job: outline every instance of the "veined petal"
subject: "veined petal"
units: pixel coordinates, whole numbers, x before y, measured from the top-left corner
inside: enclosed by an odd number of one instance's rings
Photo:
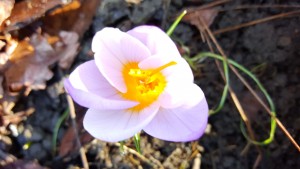
[[[101,140],[111,142],[116,142],[124,140],[129,138],[143,129],[153,118],[156,114],[159,108],[159,107],[155,104],[144,109],[140,112],[131,112],[127,110],[103,110],[89,109],[86,114],[83,121],[84,127],[92,136]]]
[[[166,77],[167,81],[176,81],[176,80],[188,82],[188,83],[193,82],[194,79],[192,71],[187,62],[182,58],[176,58],[169,56],[171,55],[158,54],[156,55],[154,55],[145,59],[138,64],[139,68],[144,69],[155,69],[168,63],[172,62],[176,62],[176,64],[168,67],[164,69],[161,71]]]
[[[84,63],[80,65],[70,74],[69,79],[73,87],[90,93],[93,93],[102,97],[108,97],[114,95],[116,95],[118,91],[108,83],[108,82],[103,76],[100,72],[96,65],[94,60],[92,60]]]
[[[64,84],[66,90],[70,95],[75,102],[84,107],[97,109],[102,110],[108,109],[113,110],[125,109],[133,107],[137,105],[138,103],[136,102],[123,100],[119,100],[109,99],[101,97],[98,95],[81,90],[73,87],[69,80],[70,79],[65,79]]]
[[[191,70],[187,62],[182,58],[174,58],[158,54],[150,57],[146,59],[139,63],[139,67],[142,69],[156,69],[156,68],[171,62],[176,62],[176,64],[168,67],[164,69],[160,72],[164,75],[167,82],[167,84],[163,92],[159,98],[161,105],[165,108],[174,108],[184,104],[186,98],[183,97],[190,88],[186,86],[194,85],[193,84],[193,80],[194,78]]]
[[[187,108],[191,107],[195,105],[205,98],[204,94],[200,87],[193,83],[188,84],[181,82],[176,83],[172,83],[168,85],[168,86],[158,99],[162,107],[168,109],[172,108],[176,108],[180,106],[183,106]]]
[[[122,32],[118,29],[112,28],[104,28],[96,34],[93,40],[92,45],[92,49],[95,53],[95,58],[96,64],[103,75],[108,81],[111,85],[123,93],[125,93],[127,90],[124,80],[122,76],[122,71],[125,65],[131,62],[137,63],[141,61],[150,56],[150,52],[145,45],[138,40],[131,36],[126,33]]]
[[[134,106],[138,104],[138,103],[130,101],[123,100],[118,93],[118,91],[108,83],[108,82],[102,75],[99,71],[95,64],[94,60],[83,63],[79,66],[70,74],[69,79],[65,80],[64,84],[67,91],[77,103],[85,107],[93,108],[98,109],[120,109],[129,108]]]
[[[181,56],[175,44],[166,33],[157,27],[153,26],[139,26],[127,32],[129,34],[134,37],[138,39],[145,45],[150,49],[152,55],[154,55],[160,53],[164,53],[168,54],[173,57],[181,57]]]
[[[198,104],[192,107],[188,108],[183,107],[172,109],[168,109],[160,108],[159,112],[156,115],[153,119],[144,129],[145,132],[154,137],[164,140],[178,142],[182,142],[195,140],[202,136],[205,130],[207,124],[208,114],[208,106],[206,100],[202,99]]]

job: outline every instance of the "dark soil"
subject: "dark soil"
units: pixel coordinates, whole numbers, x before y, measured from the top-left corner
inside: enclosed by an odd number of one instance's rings
[[[106,26],[117,27],[124,31],[128,30],[135,26],[146,24],[156,25],[166,30],[182,9],[204,5],[212,1],[185,0],[173,0],[168,6],[167,1],[153,0],[143,0],[139,5],[129,4],[121,0],[103,0],[101,5],[94,17],[93,22],[81,41],[81,47],[73,65],[67,72],[63,71],[57,66],[53,66],[54,77],[48,82],[46,90],[32,91],[28,97],[22,97],[17,103],[15,111],[34,107],[36,111],[16,127],[20,132],[19,136],[7,135],[13,143],[9,144],[0,139],[0,148],[20,159],[33,160],[37,159],[41,165],[50,168],[75,168],[82,167],[81,160],[76,148],[63,150],[64,145],[62,141],[71,126],[70,119],[64,122],[58,134],[58,152],[64,151],[63,156],[52,155],[52,135],[58,119],[67,108],[67,104],[61,80],[64,75],[70,72],[78,65],[92,58],[90,48],[93,35]],[[300,96],[300,19],[299,12],[297,16],[280,18],[215,35],[218,41],[228,57],[243,65],[256,75],[268,91],[275,103],[278,117],[297,142],[300,143],[300,118],[299,114]],[[282,131],[278,128],[273,142],[265,146],[258,146],[250,145],[247,150],[247,141],[241,132],[240,125],[241,117],[229,95],[225,105],[221,111],[209,118],[210,131],[200,138],[198,148],[201,152],[201,169],[242,169],[253,168],[260,152],[262,156],[257,168],[266,169],[288,169],[300,167],[300,158],[299,153]],[[295,6],[300,4],[295,0],[284,1],[278,0],[240,0],[242,1],[227,2],[220,6],[220,11],[210,27],[212,31],[289,11],[298,10],[300,8],[287,8],[270,6],[275,4]],[[92,141],[88,134],[80,131],[90,167],[94,169],[103,168],[156,168],[145,161],[130,153],[123,155],[116,144],[111,144],[96,140]],[[161,141],[142,133],[142,152],[148,159],[155,158],[166,168],[191,168],[196,167],[196,156],[192,155],[195,143],[176,143]],[[231,71],[230,78],[231,84],[253,125],[254,131],[258,140],[262,140],[268,137],[270,123],[268,115],[238,78]],[[224,85],[224,83],[213,59],[206,59],[198,64],[195,72],[195,80],[205,93],[210,108],[214,108],[218,105]],[[209,51],[207,44],[201,40],[199,30],[188,22],[181,22],[171,37],[177,42],[181,42],[191,50],[190,58],[200,52]],[[76,105],[79,129],[82,125],[80,119],[85,114],[85,109]],[[265,8],[250,8],[235,10],[240,5],[270,5]],[[248,77],[244,76],[255,90],[263,97],[256,85]],[[132,139],[124,144],[134,149]],[[27,143],[31,143],[28,149],[21,148]]]

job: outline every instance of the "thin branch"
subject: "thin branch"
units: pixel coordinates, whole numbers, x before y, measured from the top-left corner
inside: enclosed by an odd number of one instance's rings
[[[300,8],[300,5],[292,5],[276,4],[265,4],[261,5],[242,5],[235,7],[227,9],[220,10],[220,12],[235,10],[256,9],[263,9],[268,8],[266,9],[273,8]]]
[[[250,134],[251,139],[255,140],[255,136],[253,130],[247,117],[235,93],[229,84],[229,89],[231,97],[235,104],[242,118],[246,125],[247,129]],[[200,25],[205,28],[204,29],[212,41],[215,45],[218,51],[220,52],[224,59],[224,63],[228,63],[227,57],[225,53],[219,44],[214,36],[211,31],[205,23],[206,22],[203,22],[201,17],[199,17]],[[222,74],[223,74],[225,78],[224,80],[227,81],[225,74],[221,73]]]
[[[240,24],[238,25],[232,26],[225,28],[223,28],[213,32],[214,36],[215,35],[227,32],[236,30],[242,28],[247,27],[258,24],[266,22],[271,20],[287,17],[291,17],[289,16],[300,14],[300,10],[296,10],[294,11],[288,12],[275,15],[271,16],[256,20],[245,23]]]
[[[276,120],[276,122],[283,132],[285,133],[288,138],[297,149],[300,153],[300,148],[296,141],[294,139],[286,129],[279,119],[275,116],[274,115],[269,108],[261,99],[254,90],[249,84],[240,74],[230,63],[229,66],[229,67],[248,89],[251,93],[266,110],[270,116]],[[238,100],[235,95],[235,94],[231,95],[231,96],[237,107],[238,108],[242,118],[243,119],[250,134],[250,137],[252,137],[250,124],[247,123],[249,123],[248,120],[244,119],[246,116]],[[206,29],[212,40],[215,44],[221,55],[226,56],[224,52],[217,42],[215,38],[209,29]],[[229,89],[230,91],[232,90],[229,86]],[[225,61],[225,56],[224,59]],[[249,128],[248,126],[249,124]],[[205,27],[205,24],[204,25]]]
[[[162,164],[157,160],[156,159],[154,160],[153,158],[149,158],[149,159],[143,155],[133,149],[130,148],[122,144],[118,143],[115,143],[113,144],[119,147],[122,147],[124,151],[124,152],[128,152],[136,156],[141,160],[144,162],[145,162],[153,167],[157,166],[161,169],[163,169],[164,168]]]
[[[72,123],[72,124],[74,131],[76,139],[76,144],[77,144],[79,148],[79,152],[81,157],[81,159],[84,169],[89,169],[89,167],[87,159],[85,152],[84,147],[82,147],[79,137],[78,132],[78,130],[76,122],[76,116],[75,111],[74,104],[70,96],[71,95],[66,94],[67,101],[69,106],[69,110]]]

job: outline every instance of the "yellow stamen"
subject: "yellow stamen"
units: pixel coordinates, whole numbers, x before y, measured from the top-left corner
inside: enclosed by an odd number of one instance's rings
[[[129,63],[125,65],[122,73],[123,73],[124,80],[127,88],[127,92],[126,93],[122,93],[122,97],[126,99],[139,102],[139,104],[131,109],[132,111],[137,112],[138,112],[151,104],[155,101],[156,101],[159,96],[163,91],[166,86],[166,81],[165,76],[160,72],[164,69],[170,66],[177,64],[176,62],[172,61],[168,63],[155,69],[153,69],[143,70],[138,67],[138,63]]]

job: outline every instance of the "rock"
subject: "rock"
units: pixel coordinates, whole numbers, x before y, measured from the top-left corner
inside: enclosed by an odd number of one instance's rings
[[[25,152],[25,155],[27,155],[27,158],[37,158],[39,160],[43,159],[47,157],[47,153],[46,152],[43,148],[41,143],[36,143],[32,144]]]
[[[283,36],[279,38],[277,42],[277,46],[281,47],[285,47],[290,45],[292,42],[291,38],[286,36]]]
[[[157,11],[162,5],[162,1],[160,0],[148,0],[146,1],[142,1],[142,3],[133,7],[133,11],[132,12],[129,16],[131,21],[135,24],[139,24],[144,23],[151,18],[155,13],[157,16]]]

